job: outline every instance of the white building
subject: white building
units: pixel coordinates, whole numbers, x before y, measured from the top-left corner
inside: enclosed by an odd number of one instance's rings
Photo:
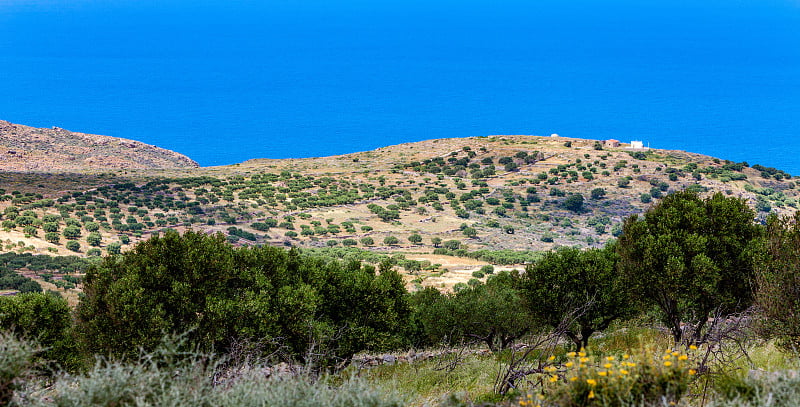
[[[635,149],[645,149],[645,148],[642,141],[631,141],[630,144],[630,148]]]

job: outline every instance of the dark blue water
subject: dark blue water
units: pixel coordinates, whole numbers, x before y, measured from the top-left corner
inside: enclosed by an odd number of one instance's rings
[[[0,119],[41,127],[57,126],[73,130],[135,139],[185,153],[204,165],[230,164],[248,159],[319,156],[367,150],[386,145],[433,138],[515,134],[558,135],[599,139],[641,140],[653,147],[694,151],[728,159],[774,166],[800,175],[800,0],[753,0],[463,1],[367,0],[186,1],[0,0]]]

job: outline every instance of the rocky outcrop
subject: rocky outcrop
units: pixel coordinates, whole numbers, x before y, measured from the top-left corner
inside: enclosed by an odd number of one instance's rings
[[[39,172],[64,172],[89,169],[146,169],[169,168],[191,168],[200,166],[185,155],[137,141],[107,136],[73,132],[56,127],[49,129],[37,128],[15,124],[0,120],[0,170],[6,171]]]

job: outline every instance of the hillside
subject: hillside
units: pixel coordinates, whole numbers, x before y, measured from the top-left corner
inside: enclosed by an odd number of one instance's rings
[[[198,164],[184,155],[133,140],[105,136],[71,132],[60,128],[44,129],[14,124],[0,120],[0,171],[18,171],[59,172],[82,171],[89,169],[138,169],[161,168],[187,168],[198,167]]]
[[[747,200],[762,220],[768,212],[793,213],[798,205],[798,185],[789,175],[777,169],[732,162],[682,151],[639,149],[617,143],[557,137],[515,136],[429,140],[332,157],[274,160],[259,159],[225,167],[107,171],[101,174],[40,174],[0,173],[0,210],[3,214],[0,238],[6,251],[93,255],[122,250],[164,228],[225,233],[233,244],[267,244],[321,249],[333,256],[375,260],[389,255],[407,271],[408,284],[445,287],[468,280],[483,265],[510,267],[537,257],[535,253],[561,246],[599,247],[619,233],[623,219],[632,214],[640,213],[670,191],[692,189],[705,194],[717,192]]]

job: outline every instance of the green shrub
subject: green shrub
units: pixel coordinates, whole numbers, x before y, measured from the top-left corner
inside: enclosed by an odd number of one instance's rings
[[[71,240],[66,243],[66,248],[69,250],[76,252],[80,252],[81,247],[79,243],[75,240]]]
[[[792,217],[780,218],[772,214],[768,219],[766,241],[761,248],[756,267],[757,288],[756,301],[766,318],[761,324],[761,329],[767,336],[776,337],[784,348],[796,351],[800,346],[800,281],[798,277],[800,268],[800,211]]]
[[[358,262],[338,263],[272,247],[235,248],[227,244],[223,235],[187,232],[183,236],[170,229],[162,236],[155,236],[119,256],[107,257],[87,270],[84,282],[84,297],[77,309],[77,329],[86,350],[99,354],[132,358],[140,347],[150,351],[159,343],[163,332],[175,332],[194,327],[187,337],[190,344],[208,351],[225,352],[241,340],[256,340],[264,344],[264,352],[280,350],[302,360],[311,345],[326,355],[319,363],[346,362],[354,353],[364,350],[394,349],[404,343],[409,312],[401,277],[389,267],[382,267],[379,275],[372,267],[364,267]]]
[[[75,344],[69,332],[71,328],[71,311],[65,299],[55,293],[24,293],[15,296],[5,297],[0,297],[0,331],[9,330],[18,335],[30,338],[35,338],[44,348],[39,355],[40,359],[54,362],[62,367],[69,368],[75,368],[78,362],[78,357]]]

